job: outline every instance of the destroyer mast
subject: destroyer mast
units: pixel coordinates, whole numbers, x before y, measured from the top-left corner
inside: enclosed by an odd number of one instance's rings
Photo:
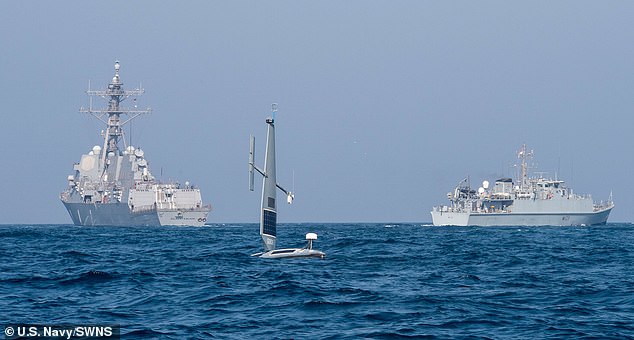
[[[124,135],[123,127],[128,123],[142,114],[147,114],[151,113],[151,107],[144,110],[138,110],[135,103],[135,109],[130,109],[121,107],[121,103],[126,99],[133,96],[137,97],[143,95],[145,91],[140,87],[133,90],[124,90],[119,74],[120,66],[119,60],[114,63],[115,74],[111,82],[106,90],[92,90],[89,88],[86,92],[90,97],[90,106],[87,108],[81,107],[79,112],[91,114],[104,123],[107,127],[104,137],[104,142],[103,151],[101,157],[101,164],[107,168],[106,159],[107,155],[111,154],[118,155],[122,153],[119,147],[119,141]],[[92,97],[98,96],[108,101],[108,105],[106,109],[95,109],[92,105]],[[128,115],[127,120],[121,121],[121,115]],[[127,147],[125,144],[125,138],[123,138],[124,146]],[[103,119],[107,114],[107,120]],[[136,104],[136,98],[134,100]]]

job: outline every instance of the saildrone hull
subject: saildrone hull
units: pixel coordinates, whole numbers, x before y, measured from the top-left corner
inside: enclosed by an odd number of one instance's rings
[[[257,256],[263,258],[273,259],[282,258],[325,258],[325,253],[318,250],[302,248],[292,248],[288,249],[278,249],[252,255],[253,256]]]

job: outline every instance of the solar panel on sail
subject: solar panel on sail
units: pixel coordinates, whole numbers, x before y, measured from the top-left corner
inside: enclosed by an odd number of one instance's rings
[[[263,209],[263,234],[269,235],[272,236],[276,236],[276,212],[271,211],[269,210]]]

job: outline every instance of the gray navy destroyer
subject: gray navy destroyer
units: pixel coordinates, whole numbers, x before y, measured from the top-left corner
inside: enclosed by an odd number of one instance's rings
[[[80,112],[90,114],[106,124],[106,130],[101,132],[104,138],[103,147],[96,145],[87,153],[82,155],[79,162],[74,165],[74,174],[68,176],[68,186],[60,195],[61,200],[75,225],[96,226],[156,226],[161,225],[202,226],[206,221],[212,206],[203,204],[200,190],[186,181],[183,186],[177,183],[161,183],[151,173],[143,149],[126,144],[123,127],[138,116],[152,112],[149,108],[144,110],[124,108],[121,103],[132,96],[136,105],[136,98],[144,93],[144,89],[124,90],[119,74],[120,66],[118,60],[114,66],[115,74],[106,90],[87,90],[91,99],[89,108],[81,108]],[[92,96],[98,96],[107,100],[107,107],[102,109],[93,109],[92,104]]]
[[[595,225],[605,224],[611,211],[614,206],[611,193],[607,202],[595,203],[590,195],[579,195],[574,193],[572,189],[565,186],[562,180],[545,179],[541,176],[529,177],[527,160],[533,156],[533,151],[527,151],[524,144],[518,153],[518,158],[521,160],[518,177],[515,182],[509,178],[503,178],[496,180],[492,188],[489,188],[489,181],[483,181],[482,186],[476,190],[471,188],[468,179],[462,180],[453,191],[446,195],[452,204],[434,207],[431,213],[434,225],[477,226],[562,226]]]

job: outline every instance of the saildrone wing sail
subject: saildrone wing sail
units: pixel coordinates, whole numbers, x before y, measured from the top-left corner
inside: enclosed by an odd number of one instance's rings
[[[275,129],[273,119],[267,119],[268,129],[267,143],[265,157],[264,179],[263,183],[262,198],[261,206],[262,210],[260,225],[260,233],[264,243],[265,250],[268,251],[275,249],[276,243],[276,221],[277,217],[276,204],[276,175],[275,152]]]

